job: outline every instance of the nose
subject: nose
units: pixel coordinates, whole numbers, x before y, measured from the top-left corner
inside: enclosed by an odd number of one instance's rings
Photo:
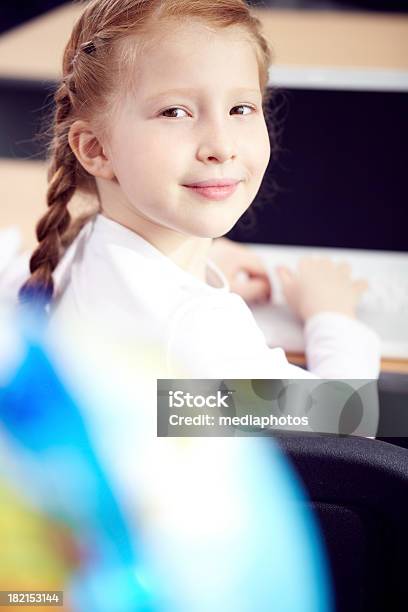
[[[222,163],[236,157],[236,148],[232,136],[227,126],[221,121],[213,121],[204,129],[200,139],[200,143],[197,150],[197,158],[204,163]]]

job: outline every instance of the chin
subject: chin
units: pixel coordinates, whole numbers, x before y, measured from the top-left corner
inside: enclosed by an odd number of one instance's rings
[[[233,221],[229,223],[220,224],[222,223],[213,224],[210,226],[206,226],[202,225],[194,231],[194,235],[205,238],[216,238],[224,236],[227,233],[233,228],[237,221],[238,220]]]
[[[218,203],[217,209],[213,208],[210,212],[209,208],[204,214],[197,215],[195,220],[185,232],[199,237],[208,238],[217,238],[223,236],[231,230],[248,207],[245,207],[244,211],[240,205],[240,207],[228,208],[224,201],[222,206]]]

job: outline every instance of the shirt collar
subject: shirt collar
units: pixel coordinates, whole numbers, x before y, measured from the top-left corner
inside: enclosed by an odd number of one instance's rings
[[[215,291],[229,292],[230,288],[228,280],[220,269],[209,257],[206,262],[207,266],[206,268],[207,282],[201,280],[182,268],[171,259],[137,233],[115,221],[99,213],[93,220],[93,226],[92,233],[103,234],[111,241],[117,242],[121,245],[134,250],[141,251],[149,258],[160,262],[172,275],[176,275],[183,284]]]

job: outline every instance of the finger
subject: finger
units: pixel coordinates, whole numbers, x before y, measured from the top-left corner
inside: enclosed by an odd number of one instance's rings
[[[254,276],[267,276],[267,271],[265,266],[263,262],[256,254],[246,251],[242,254],[243,256],[242,262],[240,262],[241,266],[249,275]]]
[[[344,274],[350,274],[351,272],[351,267],[350,263],[343,261],[344,262],[339,262],[337,265],[338,271],[342,272]]]
[[[230,283],[240,283],[245,284],[253,280],[254,281],[256,280],[264,283],[267,288],[271,289],[271,284],[270,280],[269,275],[263,272],[256,274],[250,274],[247,269],[242,266],[240,268],[234,271],[230,278]]]
[[[314,261],[312,257],[310,256],[304,256],[300,258],[298,262],[298,269],[301,273],[303,271]]]
[[[314,254],[306,255],[300,258],[298,262],[298,268],[300,272],[304,272],[310,269],[320,268],[324,267],[325,268],[329,268],[332,263],[328,257],[324,257]]]
[[[294,279],[294,274],[288,267],[284,266],[278,266],[276,269],[279,278],[283,285],[288,285],[292,283]]]
[[[368,289],[369,287],[369,283],[364,279],[358,279],[353,282],[353,288],[357,294],[362,293]]]
[[[232,281],[231,286],[231,291],[237,293],[248,302],[265,302],[270,300],[271,296],[271,287],[269,281],[265,283],[265,280],[258,278],[251,278],[244,282],[237,283]]]

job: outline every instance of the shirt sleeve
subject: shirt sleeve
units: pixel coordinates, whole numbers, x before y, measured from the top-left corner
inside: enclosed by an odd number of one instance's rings
[[[308,371],[289,363],[282,348],[269,348],[263,335],[246,303],[236,294],[229,294],[224,302],[205,298],[191,301],[174,317],[167,343],[167,362],[174,378],[176,371],[190,378],[273,378],[347,378],[354,379],[377,378],[380,370],[380,342],[378,336],[367,326],[359,321],[336,312],[324,312],[310,318],[305,326],[306,355]]]
[[[282,348],[269,348],[261,331],[257,325],[250,310],[242,299],[234,294],[228,294],[227,303],[220,303],[207,297],[193,301],[177,312],[169,327],[167,346],[167,360],[169,375],[174,378],[184,377],[188,378],[259,379],[318,378],[314,374],[289,363]]]
[[[360,321],[335,312],[322,312],[307,320],[304,328],[307,364],[310,371],[322,378],[367,379],[378,378],[380,370],[380,340],[377,334],[370,328]]]

